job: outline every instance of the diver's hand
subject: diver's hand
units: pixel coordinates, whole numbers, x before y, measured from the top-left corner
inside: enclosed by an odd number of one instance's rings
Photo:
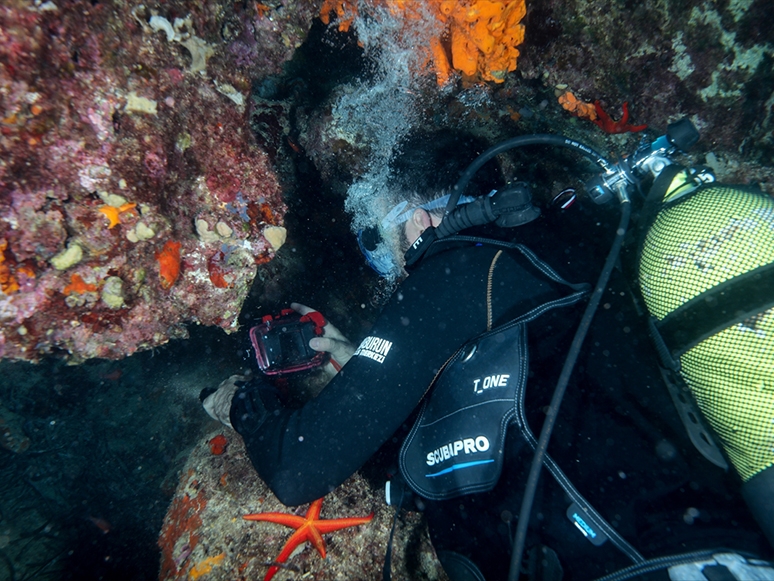
[[[241,384],[247,380],[246,376],[237,375],[233,375],[219,384],[216,390],[203,399],[202,403],[205,410],[212,418],[231,428],[230,413],[232,401],[235,393],[240,386],[237,383]]]
[[[322,337],[312,338],[309,342],[309,346],[313,349],[317,351],[330,353],[333,367],[337,371],[349,361],[355,352],[355,346],[332,324],[326,319]],[[300,314],[305,315],[316,310],[298,303],[291,303],[291,308]]]

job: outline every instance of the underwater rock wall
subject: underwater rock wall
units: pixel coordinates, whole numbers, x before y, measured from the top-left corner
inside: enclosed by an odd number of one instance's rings
[[[774,158],[774,33],[767,23],[772,5],[765,0],[745,0],[726,2],[698,0],[634,3],[605,0],[549,0],[533,4],[526,18],[527,36],[519,68],[524,79],[539,79],[548,87],[568,87],[586,101],[600,100],[615,113],[625,100],[634,106],[637,118],[662,131],[667,123],[687,115],[700,131],[707,147],[740,154],[753,161],[770,164]]]
[[[276,74],[302,41],[319,6],[314,2],[286,2],[282,5],[168,2],[144,5],[139,2],[37,1],[4,3],[0,11],[0,340],[0,357],[35,361],[48,354],[76,362],[95,357],[116,359],[187,335],[186,323],[217,325],[230,332],[237,328],[237,317],[260,263],[270,260],[286,238],[282,219],[286,210],[276,175],[267,155],[251,138],[247,120],[251,82],[262,75]]]
[[[365,175],[366,197],[378,197],[370,161],[381,143],[362,139],[364,132],[349,131],[355,110],[361,126],[395,124],[384,112],[386,95],[398,94],[394,113],[410,121],[401,136],[415,129],[449,128],[469,131],[493,142],[524,133],[560,133],[582,140],[612,156],[631,153],[640,138],[654,139],[665,132],[668,124],[687,116],[703,136],[688,163],[708,163],[722,180],[759,185],[764,191],[774,192],[774,32],[764,25],[768,3],[764,0],[744,0],[717,3],[702,0],[651,2],[637,4],[595,0],[528,2],[523,20],[524,37],[514,69],[496,79],[502,83],[482,83],[453,67],[439,76],[436,64],[443,59],[423,57],[429,51],[440,51],[454,63],[454,36],[432,27],[413,27],[406,43],[406,31],[414,4],[409,2],[394,6],[391,12],[378,12],[379,0],[342,3],[330,0],[325,5],[345,6],[329,16],[331,29],[345,27],[358,38],[377,71],[391,71],[402,83],[392,82],[390,94],[382,83],[348,84],[313,116],[303,120],[300,140],[324,175],[336,175],[338,163],[356,179]],[[448,0],[438,5],[446,11],[467,7],[466,18],[475,19],[501,3]],[[625,102],[629,102],[629,131],[647,126],[648,132],[618,136],[608,134],[625,132],[627,124],[619,124]],[[402,46],[415,51],[413,64],[396,59]],[[612,118],[608,124],[598,118],[594,102]],[[369,204],[351,204],[357,221]],[[359,107],[341,107],[347,103],[357,103]],[[377,16],[362,17],[369,10]]]
[[[353,233],[379,222],[386,213],[406,196],[395,189],[393,163],[413,137],[445,129],[474,136],[491,145],[518,135],[537,133],[561,134],[589,145],[610,159],[625,157],[665,133],[669,124],[686,117],[692,121],[702,138],[687,156],[675,156],[676,163],[710,166],[720,181],[750,185],[774,194],[774,115],[774,36],[760,25],[764,1],[742,0],[725,4],[698,1],[634,4],[587,0],[528,2],[523,19],[517,3],[464,0],[388,3],[378,0],[325,0],[320,17],[327,24],[328,44],[356,41],[361,50],[362,72],[334,87],[319,100],[296,107],[291,132],[303,153],[313,162],[327,188],[344,198]],[[503,182],[518,180],[531,182],[537,203],[546,211],[555,196],[568,187],[585,189],[583,182],[591,177],[587,168],[563,161],[574,156],[545,148],[518,150],[498,157]],[[498,44],[502,26],[519,30],[506,67],[493,66],[487,57]],[[470,62],[478,66],[465,70],[459,48],[464,42],[471,46]],[[460,160],[460,172],[483,148]],[[393,249],[387,242],[378,250],[387,255]],[[499,20],[511,10],[519,18]],[[455,33],[466,22],[467,37]],[[550,154],[538,158],[536,149]]]

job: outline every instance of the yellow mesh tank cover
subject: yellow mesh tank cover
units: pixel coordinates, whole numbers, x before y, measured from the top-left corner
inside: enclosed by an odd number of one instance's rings
[[[645,240],[639,271],[641,290],[650,313],[659,320],[701,293],[725,281],[774,261],[774,200],[768,196],[723,185],[711,185],[673,206],[668,206],[659,213]],[[719,436],[732,463],[745,482],[774,463],[774,309],[769,309],[730,327],[704,340],[681,356],[681,373],[703,413]]]

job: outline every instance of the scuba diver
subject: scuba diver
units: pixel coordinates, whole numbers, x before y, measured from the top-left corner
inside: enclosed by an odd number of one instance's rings
[[[397,287],[367,337],[355,349],[332,324],[315,315],[313,337],[303,341],[338,371],[321,393],[300,408],[290,409],[280,403],[264,374],[242,383],[233,378],[201,394],[206,411],[241,434],[256,472],[286,506],[312,502],[336,488],[378,452],[394,454],[400,473],[386,483],[387,502],[397,509],[423,510],[439,560],[451,581],[630,579],[774,579],[774,566],[769,562],[774,534],[774,200],[750,188],[717,185],[708,170],[677,167],[671,158],[699,139],[688,121],[671,124],[667,134],[613,165],[585,144],[554,135],[520,136],[484,151],[460,175],[458,158],[475,147],[455,137],[432,138],[425,151],[410,151],[395,163],[391,207],[380,222],[357,233],[368,263],[386,278],[410,273]],[[589,204],[575,204],[572,216],[565,210],[574,196],[566,191],[544,212],[533,205],[528,186],[517,182],[478,196],[463,195],[492,158],[512,148],[567,147],[596,163],[602,171],[588,183],[588,196],[599,204],[617,198],[622,209],[619,222],[611,228],[611,213]],[[638,212],[636,227],[626,236],[634,191],[654,177],[652,188]],[[509,230],[510,243],[457,233],[493,224]],[[271,371],[271,362],[253,334],[260,369]],[[300,317],[312,317],[314,309],[293,304]]]

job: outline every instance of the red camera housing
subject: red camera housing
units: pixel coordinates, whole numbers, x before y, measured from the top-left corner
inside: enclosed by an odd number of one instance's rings
[[[290,309],[284,309],[277,315],[264,316],[261,324],[251,328],[249,334],[259,368],[265,375],[284,375],[313,369],[327,362],[330,357],[329,353],[316,351],[309,347],[309,340],[322,335],[326,322],[322,314],[316,311],[302,315]]]

